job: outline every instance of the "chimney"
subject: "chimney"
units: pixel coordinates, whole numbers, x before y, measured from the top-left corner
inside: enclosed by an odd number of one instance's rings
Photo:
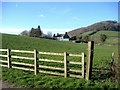
[[[40,31],[40,26],[38,24],[38,28]]]

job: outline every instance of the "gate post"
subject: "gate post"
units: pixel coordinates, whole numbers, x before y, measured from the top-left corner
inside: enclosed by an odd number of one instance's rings
[[[86,70],[86,80],[87,80],[91,79],[92,71],[92,63],[93,59],[94,47],[94,41],[89,41],[88,44],[88,58]]]

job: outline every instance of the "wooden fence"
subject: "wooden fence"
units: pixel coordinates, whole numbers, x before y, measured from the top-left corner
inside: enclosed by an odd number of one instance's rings
[[[93,50],[90,50],[94,48],[92,47],[91,47],[91,41],[88,45],[88,49],[89,51],[88,50],[89,55],[88,56],[88,62],[86,68],[86,70],[85,70],[85,56],[83,52],[82,51],[81,55],[77,54],[70,54],[66,52],[62,53],[58,53],[46,52],[40,52],[35,49],[34,50],[34,51],[17,50],[4,49],[0,49],[1,52],[5,52],[7,54],[0,54],[0,57],[6,58],[4,59],[1,58],[0,63],[1,61],[0,66],[9,68],[13,68],[18,69],[30,71],[34,72],[35,75],[37,75],[37,73],[41,73],[50,74],[64,76],[65,78],[68,77],[85,78],[85,75],[86,75],[86,78],[88,80],[90,79],[91,71],[93,69],[91,69],[93,54],[92,55]],[[64,58],[64,60],[56,60],[48,59],[38,58],[38,55],[42,55],[43,54],[48,55],[63,56]],[[64,68],[52,66],[47,66],[38,64],[38,62],[42,62],[40,61],[45,62],[62,63],[64,66]],[[33,57],[18,56],[17,54],[17,56],[13,55],[11,55],[12,52],[16,53],[20,53],[33,54]],[[33,64],[20,62],[18,61],[14,61],[11,59],[19,59],[32,60],[33,62]],[[79,67],[79,70],[68,68],[68,64],[81,65],[81,70]],[[68,56],[71,57],[79,57],[81,58],[81,62],[70,61],[68,60]],[[63,71],[63,73],[53,72],[42,70],[41,69],[41,68],[45,69],[58,70]],[[74,73],[70,74],[69,72],[82,73],[78,75],[72,74]],[[23,67],[23,66],[27,66],[27,67]],[[32,69],[30,68],[29,67],[32,67]],[[14,66],[17,65],[19,66]],[[85,71],[86,71],[86,74],[85,73]]]

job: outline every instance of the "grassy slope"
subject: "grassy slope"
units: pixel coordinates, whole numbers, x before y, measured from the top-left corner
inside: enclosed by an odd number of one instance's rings
[[[120,32],[112,31],[101,31],[99,32],[98,32],[94,35],[93,36],[94,38],[98,38],[96,37],[100,38],[97,36],[100,36],[100,34],[104,34],[109,38],[107,38],[105,43],[112,44],[118,44],[118,34],[120,34]],[[98,40],[96,39],[95,39],[96,41]]]
[[[34,50],[35,48],[40,51],[44,51],[57,52],[64,52],[64,51],[76,53],[76,52],[80,52],[84,50],[85,49],[84,45],[81,45],[81,47],[78,46],[80,46],[79,44],[75,44],[70,42],[64,42],[52,40],[45,39],[39,38],[35,38],[23,36],[19,36],[11,35],[3,34],[2,37],[3,37],[2,40],[2,47],[5,48],[18,49],[22,50],[20,49],[25,50]]]
[[[93,32],[94,31],[88,31],[86,32],[85,32],[81,35],[84,37]]]
[[[96,33],[95,36],[97,36],[101,34],[104,34],[108,36],[109,37],[118,37],[118,33],[120,33],[120,32],[114,31],[100,31]]]
[[[20,70],[18,71],[19,70],[7,69],[3,68],[3,79],[7,80],[8,82],[15,83],[23,87],[50,87],[67,88],[72,88],[77,87],[75,88],[86,87],[116,87],[116,84],[109,82],[107,79],[102,81],[105,83],[102,83],[96,80],[97,81],[90,81],[88,82],[81,79],[68,78],[66,79],[62,77],[56,76],[58,77],[54,76],[41,74],[39,74],[36,76],[32,75],[34,74],[30,72],[24,72]],[[21,36],[11,35],[3,34],[2,37],[2,48],[18,49],[23,50],[32,50],[35,48],[40,51],[60,52],[62,52],[66,51],[72,53],[77,53],[79,54],[84,51],[87,55],[87,44],[77,44],[70,42],[64,42],[51,40],[43,39]],[[95,45],[95,51],[94,55],[93,67],[107,67],[108,63],[109,62],[110,62],[111,55],[112,51],[113,53],[114,51],[117,56],[118,50],[117,52],[118,48],[117,46],[101,46]]]
[[[100,31],[92,35],[92,38],[96,41],[94,42],[100,43],[100,39],[99,38],[100,34],[104,34],[109,38],[107,38],[105,43],[108,44],[118,44],[118,37],[119,39],[118,34],[119,36],[120,32],[114,31],[106,31],[102,30],[104,31]],[[93,32],[91,31],[89,31],[82,34],[83,37]]]

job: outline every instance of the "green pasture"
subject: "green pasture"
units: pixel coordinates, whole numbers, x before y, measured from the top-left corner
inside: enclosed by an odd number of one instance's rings
[[[49,88],[47,87],[54,88],[114,88],[118,87],[116,83],[111,81],[109,78],[104,79],[99,81],[99,77],[97,80],[93,80],[87,81],[82,79],[72,78],[66,78],[58,76],[49,75],[45,74],[40,74],[40,73],[36,76],[35,77],[34,72],[24,72],[26,71],[12,69],[2,68],[2,79],[9,82],[10,83],[12,83],[18,86],[24,87],[35,88]],[[20,50],[27,50],[32,51],[35,49],[42,52],[51,52],[62,53],[66,52],[74,54],[80,54],[83,52],[84,52],[87,57],[87,46],[87,44],[81,43],[65,42],[61,41],[51,40],[40,38],[29,37],[25,36],[13,35],[6,34],[2,34],[2,48],[7,49],[5,48]],[[119,57],[118,56],[118,46],[106,45],[95,45],[94,50],[93,68],[98,67],[96,68],[100,67],[109,68],[109,64],[111,60],[111,55],[113,51],[115,54],[115,58]],[[63,57],[59,56],[42,55],[38,56],[41,58],[63,60]],[[39,62],[39,64],[44,65],[54,66],[63,67],[63,65],[58,63],[51,63]],[[17,53],[12,53],[12,55],[26,56],[33,57],[33,54],[24,54],[20,53],[16,54]],[[16,59],[13,59],[13,61],[16,61],[29,63],[33,63],[33,62],[28,60],[28,61]],[[78,61],[81,59],[79,58],[70,58],[69,56],[69,60],[74,61]],[[79,66],[76,66],[72,65],[68,67],[70,67],[79,69]],[[88,57],[85,58],[85,59],[87,63],[87,58]],[[5,54],[4,51],[3,54]]]
[[[90,36],[95,42],[96,43],[101,43],[100,39],[100,35],[103,34],[105,34],[107,37],[106,42],[105,40],[104,44],[118,44],[120,42],[118,42],[120,37],[119,36],[120,32],[114,31],[106,31],[102,30],[104,31],[99,31],[96,33]],[[83,33],[82,36],[84,37],[93,32],[94,31],[90,31]]]

